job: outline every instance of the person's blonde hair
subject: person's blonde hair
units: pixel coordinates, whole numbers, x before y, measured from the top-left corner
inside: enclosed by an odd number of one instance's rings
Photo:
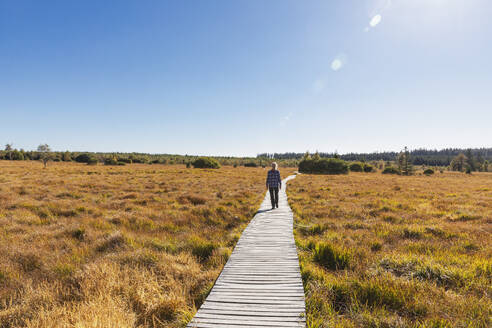
[[[272,162],[272,165],[276,166],[275,167],[275,169],[278,169],[278,164],[276,162]]]

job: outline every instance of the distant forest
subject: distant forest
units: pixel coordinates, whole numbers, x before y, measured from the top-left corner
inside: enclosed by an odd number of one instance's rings
[[[75,162],[91,164],[103,163],[107,165],[121,165],[133,163],[160,164],[184,164],[189,165],[200,156],[192,155],[155,154],[139,153],[112,153],[90,152],[52,151],[48,145],[40,145],[36,151],[26,151],[22,149],[17,149],[11,144],[6,144],[4,149],[0,151],[0,160],[42,160],[45,164],[49,161],[62,162]],[[492,161],[492,148],[479,148],[469,149],[450,148],[441,150],[433,150],[419,149],[411,151],[409,156],[411,164],[416,165],[448,167],[452,165],[454,169],[461,171],[465,169],[467,160],[472,171],[481,167],[487,167]],[[277,161],[282,167],[297,167],[302,158],[308,154],[304,153],[292,153],[267,153],[259,154],[255,157],[243,157],[211,156],[222,165],[245,166],[253,167],[257,166],[266,167],[273,160]],[[334,157],[353,162],[357,161],[364,162],[395,162],[400,152],[349,153],[348,154],[326,153],[316,153],[322,158],[330,158]]]
[[[411,160],[414,165],[439,166],[449,166],[454,157],[459,156],[457,155],[471,152],[476,160],[479,162],[487,161],[492,163],[492,148],[475,148],[471,149],[449,148],[439,150],[418,149],[410,151]],[[351,153],[343,154],[319,152],[320,157],[324,158],[337,157],[349,161],[394,161],[400,152],[384,152],[362,153]],[[263,153],[257,155],[257,158],[269,158],[277,160],[301,160],[306,153]]]

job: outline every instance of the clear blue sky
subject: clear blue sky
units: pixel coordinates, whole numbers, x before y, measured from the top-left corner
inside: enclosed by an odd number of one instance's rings
[[[379,150],[400,150],[403,146],[428,148],[492,146],[492,0],[422,0],[256,1],[252,0],[222,1],[100,1],[50,1],[0,0],[0,143],[13,142],[16,148],[34,149],[41,143],[47,143],[57,150],[111,151],[224,155],[255,155],[261,152],[309,151],[367,152]]]

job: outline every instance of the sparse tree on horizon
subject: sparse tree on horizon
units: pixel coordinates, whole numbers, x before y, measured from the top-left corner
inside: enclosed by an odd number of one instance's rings
[[[50,159],[51,161],[51,149],[48,144],[42,144],[38,146],[37,150],[40,154],[40,159],[43,163],[45,168],[47,167],[47,163]]]
[[[11,160],[12,160],[13,144],[14,143],[7,143],[5,146],[5,150],[8,155],[10,161]]]
[[[397,164],[401,175],[412,175],[413,173],[413,167],[410,155],[410,153],[407,147],[405,147],[403,151],[398,155],[397,160]]]
[[[467,157],[462,153],[461,153],[455,157],[451,162],[450,166],[452,171],[458,171],[463,172],[466,166],[467,161]]]

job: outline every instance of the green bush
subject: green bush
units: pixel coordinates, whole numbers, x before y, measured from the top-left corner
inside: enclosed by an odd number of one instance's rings
[[[343,270],[349,266],[350,258],[351,257],[349,253],[343,250],[339,250],[330,244],[324,243],[318,243],[313,252],[313,260],[322,266],[328,269],[335,270]]]
[[[144,155],[129,154],[128,159],[133,163],[139,163],[144,164],[149,162],[150,160],[148,156]]]
[[[434,170],[430,168],[428,168],[422,172],[426,175],[430,175],[434,174]]]
[[[368,164],[364,164],[364,172],[369,173],[369,172],[373,172],[374,168],[374,167]]]
[[[363,164],[358,162],[353,162],[355,163],[351,163],[349,166],[350,171],[355,172],[362,172],[363,170]]]
[[[104,165],[118,165],[118,161],[116,157],[111,157],[109,158],[105,158],[104,161]],[[124,163],[123,164],[124,166]]]
[[[119,157],[118,156],[117,161],[120,162],[127,164],[132,164],[132,160],[126,157]]]
[[[400,173],[398,169],[394,167],[388,166],[389,167],[385,167],[385,168],[382,172],[382,174],[400,174]]]
[[[15,149],[12,152],[11,157],[12,155],[12,160],[24,160],[24,154],[21,152]]]
[[[247,162],[249,163],[245,163],[244,166],[245,167],[257,167],[258,165],[254,162]]]
[[[216,169],[220,168],[220,165],[215,159],[207,157],[201,157],[192,162],[193,167],[196,168],[212,168]]]
[[[299,172],[304,173],[332,174],[348,174],[348,166],[346,162],[340,159],[333,158],[329,158],[313,159],[307,158],[309,159],[303,159],[299,164]]]
[[[88,154],[81,154],[75,157],[75,161],[79,163],[89,163],[90,159],[91,161],[91,156]]]
[[[89,157],[88,161],[87,162],[88,165],[97,165],[98,161],[95,157]]]

